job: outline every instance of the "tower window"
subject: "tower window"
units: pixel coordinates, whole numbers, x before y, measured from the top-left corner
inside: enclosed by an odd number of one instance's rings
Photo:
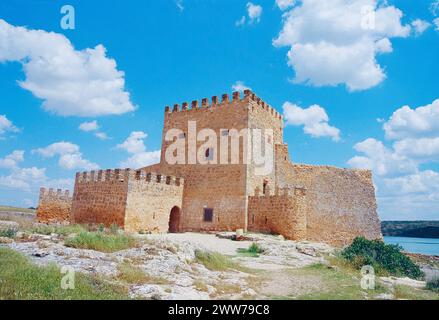
[[[204,222],[213,222],[213,209],[211,208],[204,208],[204,214],[203,218]]]
[[[268,183],[269,182],[265,180],[263,183],[263,194],[266,195]]]
[[[206,160],[213,160],[213,158],[214,150],[212,148],[208,148],[207,150],[206,148],[205,155]]]

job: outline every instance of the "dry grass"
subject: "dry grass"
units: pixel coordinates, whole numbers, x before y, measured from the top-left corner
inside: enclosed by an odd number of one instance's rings
[[[171,283],[167,279],[160,277],[155,277],[150,275],[143,271],[140,267],[129,264],[129,263],[124,262],[118,265],[118,272],[117,279],[129,284],[154,284],[163,285]]]

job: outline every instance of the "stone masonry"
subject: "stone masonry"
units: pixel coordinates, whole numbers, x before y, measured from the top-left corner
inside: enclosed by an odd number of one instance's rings
[[[70,219],[70,215],[72,202],[72,198],[68,190],[64,191],[59,188],[56,192],[52,189],[46,190],[45,188],[41,188],[39,198],[39,205],[37,211],[37,221],[41,223],[68,223]]]
[[[203,99],[200,106],[199,101],[165,108],[165,114],[160,163],[139,170],[123,169],[78,173],[76,177],[70,220],[74,223],[116,224],[132,232],[197,232],[230,231],[241,229],[257,232],[281,234],[289,239],[318,241],[340,246],[350,243],[355,236],[364,236],[370,239],[382,238],[371,171],[365,170],[343,169],[332,167],[295,164],[289,158],[288,146],[283,142],[283,118],[278,112],[247,89],[242,97],[239,92],[234,92],[232,98],[225,94],[221,98]],[[252,162],[244,161],[252,142],[243,135],[233,135],[233,128],[238,132],[248,129],[259,129],[263,132],[272,132],[267,141],[274,148],[274,169],[264,175],[258,174],[258,167]],[[205,141],[197,141],[192,145],[187,138],[195,127],[197,132],[204,131],[214,132],[218,138],[213,147],[206,147]],[[167,160],[167,152],[178,143],[184,148],[184,163],[172,163]],[[193,160],[194,151],[197,157],[207,154],[205,164]],[[237,158],[230,152],[234,143],[240,150]],[[172,130],[179,130],[180,134],[170,139],[167,135]],[[47,202],[44,196],[39,206],[47,207]],[[228,144],[224,147],[221,143],[224,137]]]

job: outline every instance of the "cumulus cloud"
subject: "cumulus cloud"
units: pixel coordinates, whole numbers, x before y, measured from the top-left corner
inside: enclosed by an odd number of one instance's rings
[[[11,121],[4,115],[0,115],[0,138],[3,137],[1,136],[7,132],[17,132],[19,131],[17,127],[15,127]]]
[[[12,169],[18,167],[18,164],[24,160],[24,153],[26,153],[22,150],[15,150],[10,154],[4,157],[5,158],[0,158],[0,168]]]
[[[438,31],[439,31],[439,18],[435,18],[433,21],[433,22],[435,26],[435,30]]]
[[[33,184],[37,184],[47,180],[45,173],[46,169],[44,168],[30,167],[32,168],[16,168],[8,175],[4,176],[0,176],[0,186],[5,187],[11,189],[16,189],[26,191],[30,191]]]
[[[94,170],[99,169],[99,165],[83,158],[82,154],[78,145],[68,142],[62,141],[60,142],[54,143],[46,147],[33,150],[32,153],[36,153],[46,158],[52,158],[59,155],[58,165],[62,168],[69,170],[77,169]]]
[[[15,27],[0,18],[0,62],[20,62],[23,66],[25,77],[25,81],[18,81],[21,87],[33,93],[34,96],[43,100],[42,106],[44,110],[62,116],[89,116],[118,115],[136,110],[131,102],[129,93],[125,89],[124,73],[118,70],[114,59],[108,58],[105,47],[101,45],[80,51],[76,50],[68,39],[62,34],[40,30],[33,30],[22,27]]]
[[[160,159],[161,151],[146,151],[146,147],[144,141],[147,137],[147,134],[141,131],[133,131],[130,135],[125,141],[117,146],[117,148],[122,149],[132,155],[129,158],[121,162],[119,166],[126,168],[134,168],[136,169],[154,164],[159,163]]]
[[[421,213],[431,218],[433,214],[437,214],[436,208],[439,207],[439,173],[431,169],[425,169],[425,167],[439,161],[439,128],[437,124],[439,111],[439,99],[430,104],[413,109],[407,106],[397,109],[388,120],[383,122],[383,128],[389,147],[384,142],[371,138],[357,144],[353,147],[360,154],[350,159],[348,163],[351,167],[373,169],[378,190],[378,197],[381,209],[388,213],[398,204],[398,207],[407,218],[415,217]]]
[[[262,6],[253,4],[252,2],[248,2],[246,6],[247,12],[247,17],[242,15],[241,19],[236,22],[236,25],[239,26],[245,25],[248,19],[248,24],[252,24],[259,23],[262,15],[263,10]]]
[[[415,19],[411,24],[413,28],[415,35],[420,35],[426,31],[431,25],[429,22],[419,19]]]
[[[425,136],[433,137],[435,136],[439,136],[439,98],[430,104],[413,109],[408,106],[403,106],[395,111],[387,122],[383,126],[387,139],[395,140],[397,139],[418,137]]]
[[[282,11],[287,9],[295,5],[296,0],[276,0],[276,5],[280,8],[278,9],[282,10]]]
[[[235,91],[243,92],[245,90],[251,90],[251,88],[246,85],[245,84],[243,81],[236,81],[238,82],[234,82],[236,83],[232,85],[232,90]]]
[[[101,128],[96,120],[95,120],[88,122],[84,122],[80,124],[79,129],[80,130],[86,132],[95,132],[94,134],[97,138],[101,140],[105,140],[109,139],[108,135],[106,133],[99,131],[97,131]]]
[[[93,121],[87,122],[85,122],[80,124],[79,129],[86,132],[95,131],[99,129],[99,126],[96,120]]]
[[[384,70],[378,63],[376,59],[376,55],[392,52],[390,39],[394,37],[408,37],[411,32],[411,26],[402,24],[400,19],[404,16],[402,11],[381,1],[375,0],[336,0],[332,1],[304,0],[299,4],[283,15],[283,28],[273,43],[277,47],[290,46],[288,54],[288,65],[294,69],[295,75],[294,82],[318,86],[333,86],[344,84],[351,91],[368,89],[381,83],[386,77]]]
[[[283,106],[283,114],[287,125],[302,126],[305,133],[315,138],[322,137],[331,137],[333,141],[340,141],[340,130],[337,128],[329,125],[329,118],[324,108],[317,105],[313,105],[308,108],[302,108],[298,105],[287,102]]]

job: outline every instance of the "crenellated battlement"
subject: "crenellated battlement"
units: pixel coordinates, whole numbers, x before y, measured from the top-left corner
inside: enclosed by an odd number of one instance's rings
[[[59,189],[55,190],[51,188],[50,189],[40,188],[39,201],[37,212],[37,221],[40,223],[68,223],[70,215],[72,203],[72,197],[69,190],[65,190]]]
[[[52,188],[47,189],[43,187],[41,189],[40,187],[40,192],[39,196],[41,201],[45,199],[54,199],[67,200],[71,200],[72,198],[69,190],[65,190],[59,189],[55,190]]]
[[[239,102],[247,102],[252,103],[253,107],[258,107],[265,110],[278,120],[283,121],[283,116],[267,103],[250,90],[244,90],[243,94],[237,91],[233,92],[231,98],[228,93],[222,94],[221,99],[217,96],[213,96],[209,101],[209,98],[205,98],[201,99],[201,103],[197,100],[192,101],[190,106],[188,102],[183,102],[181,108],[179,104],[175,104],[171,109],[170,105],[165,107],[165,116],[171,116],[176,113],[185,112],[196,112],[200,110],[213,108],[230,107]]]
[[[179,177],[159,174],[161,173],[148,172],[145,170],[121,169],[108,169],[104,170],[85,172],[80,172],[76,173],[76,183],[82,184],[83,183],[113,182],[144,181],[154,183],[180,186],[184,186],[184,179]]]

